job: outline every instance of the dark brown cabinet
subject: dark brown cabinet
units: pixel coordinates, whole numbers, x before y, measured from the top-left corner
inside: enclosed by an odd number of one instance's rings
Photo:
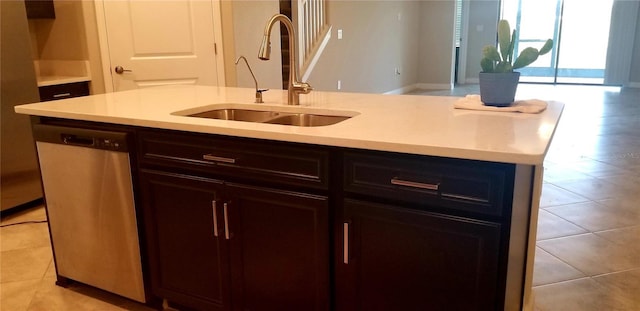
[[[506,269],[515,165],[392,153],[352,151],[344,153],[344,198],[335,235],[336,310],[499,310],[504,309]]]
[[[222,187],[222,181],[156,171],[143,171],[140,175],[144,217],[146,230],[149,265],[152,291],[157,296],[181,303],[186,306],[203,310],[231,310],[229,255],[228,246],[220,229],[222,225],[220,210],[214,207]]]
[[[54,4],[53,0],[25,0],[25,4],[27,16],[27,18],[32,19],[53,19],[56,17],[55,14]]]
[[[337,304],[339,310],[443,310],[496,310],[499,256],[500,224],[409,209],[398,206],[377,204],[363,201],[347,200],[344,207],[344,238],[341,263],[337,269],[339,275]]]
[[[328,202],[326,197],[271,189],[261,189],[250,185],[226,185],[228,193],[229,243],[231,249],[232,291],[234,299],[234,310],[329,310],[329,241]]]
[[[318,153],[307,153],[309,162],[297,156],[290,166],[283,165],[282,159],[256,163],[253,159],[260,156],[260,144],[243,148],[229,148],[239,142],[229,138],[207,139],[181,135],[169,136],[151,132],[140,134],[141,172],[139,176],[141,187],[141,200],[144,211],[147,245],[153,294],[179,307],[186,307],[198,310],[328,310],[330,305],[329,205],[326,193],[303,192],[286,185],[297,179],[317,187],[317,178],[291,174],[282,170],[297,171],[308,169],[306,163],[317,163],[308,170],[317,174],[319,159],[312,158]],[[283,152],[296,150],[274,148],[273,144],[264,157],[272,157],[280,151],[283,159],[293,156]],[[275,185],[265,185],[262,177],[266,174],[274,175]],[[256,164],[272,168],[255,169]],[[181,149],[175,148],[176,144],[186,147]],[[211,160],[202,161],[202,155]]]
[[[78,82],[61,84],[55,85],[43,86],[39,87],[40,102],[69,98],[75,97],[86,96],[90,95],[89,84],[88,80],[83,82]]]

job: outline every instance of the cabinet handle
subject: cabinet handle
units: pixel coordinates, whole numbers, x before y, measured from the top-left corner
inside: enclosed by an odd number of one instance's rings
[[[218,237],[218,231],[217,212],[217,207],[216,202],[214,199],[212,202],[213,220],[213,224],[214,236],[217,237]]]
[[[345,264],[349,264],[349,224],[350,223],[347,222],[343,223],[343,263]]]
[[[228,204],[224,202],[223,207],[224,222],[225,228],[225,239],[229,240],[230,238],[229,228],[228,219]]]
[[[211,154],[206,154],[202,156],[204,160],[219,162],[230,163],[232,164],[235,163],[236,160],[232,158],[230,158],[215,156]]]
[[[66,97],[71,96],[71,93],[61,93],[59,94],[54,94],[53,97],[54,98]]]
[[[416,182],[403,180],[396,177],[395,177],[390,180],[391,184],[415,188],[437,191],[438,191],[440,183],[433,184],[431,184]]]

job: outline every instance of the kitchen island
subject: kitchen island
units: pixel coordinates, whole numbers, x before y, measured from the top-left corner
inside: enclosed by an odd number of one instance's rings
[[[490,310],[532,310],[531,286],[543,161],[563,109],[563,104],[549,101],[547,110],[539,114],[498,113],[453,109],[454,97],[405,96],[318,92],[302,96],[300,106],[285,106],[287,92],[272,89],[264,94],[264,104],[252,104],[253,89],[194,86],[168,86],[18,106],[16,112],[35,116],[34,123],[121,129],[134,134],[136,151],[132,159],[141,235],[150,295],[180,306],[202,309],[234,310],[269,305],[263,309],[369,310],[395,306],[405,309]],[[328,126],[308,127],[223,120],[187,116],[216,108],[237,108],[347,116],[346,120]],[[204,205],[203,209],[188,209],[182,205]],[[176,243],[174,238],[189,239],[189,243]]]

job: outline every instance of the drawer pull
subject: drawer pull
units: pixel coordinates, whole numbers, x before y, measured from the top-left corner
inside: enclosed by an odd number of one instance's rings
[[[229,226],[228,217],[228,204],[224,202],[223,207],[224,220],[225,230],[225,239],[229,240],[230,238]]]
[[[213,224],[214,236],[217,237],[218,237],[218,229],[217,214],[217,210],[216,201],[214,200],[212,201],[213,219]]]
[[[71,93],[61,93],[59,94],[54,94],[53,97],[54,98],[66,97],[71,96]]]
[[[431,184],[416,182],[403,180],[396,177],[395,177],[390,180],[391,184],[396,185],[409,187],[422,189],[429,190],[438,191],[440,183],[435,184]]]
[[[349,224],[350,223],[347,222],[343,223],[343,263],[345,264],[349,264]]]
[[[227,163],[234,164],[236,160],[232,158],[230,158],[215,156],[211,154],[206,154],[202,156],[204,160]]]

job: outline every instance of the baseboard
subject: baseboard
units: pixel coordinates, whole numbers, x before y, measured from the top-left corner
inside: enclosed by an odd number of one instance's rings
[[[418,88],[417,84],[413,84],[389,91],[382,93],[385,95],[400,95],[408,93]]]
[[[479,78],[466,78],[465,80],[465,84],[479,84]]]
[[[632,88],[640,88],[640,82],[630,82],[625,86]]]
[[[422,83],[417,83],[419,84],[416,84],[417,88],[427,90],[450,90],[454,87],[453,83],[445,84]]]

